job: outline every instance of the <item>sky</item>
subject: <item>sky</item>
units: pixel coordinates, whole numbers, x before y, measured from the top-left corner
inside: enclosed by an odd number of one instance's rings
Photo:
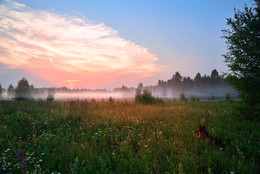
[[[224,34],[220,31],[226,27],[226,18],[233,17],[234,8],[243,10],[244,4],[251,6],[254,0],[130,0],[36,0],[0,0],[0,82],[5,89],[12,83],[15,87],[18,81],[24,77],[36,87],[60,87],[64,86],[70,88],[106,88],[110,89],[124,85],[130,87],[136,87],[141,81],[145,86],[157,84],[158,80],[168,80],[178,70],[183,76],[194,77],[198,71],[202,74],[210,74],[213,69],[217,69],[219,73],[229,72],[222,55],[226,53],[226,47],[225,40],[220,37]]]

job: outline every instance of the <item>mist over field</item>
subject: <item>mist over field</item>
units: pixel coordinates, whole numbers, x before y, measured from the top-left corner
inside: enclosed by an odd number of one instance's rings
[[[179,99],[181,94],[183,93],[187,98],[193,97],[197,97],[201,99],[208,99],[213,96],[216,99],[224,99],[227,93],[233,98],[236,98],[238,95],[236,91],[234,89],[230,88],[226,88],[222,87],[224,88],[218,88],[214,89],[210,88],[195,89],[187,90],[175,90],[168,88],[170,89],[152,89],[146,88],[150,91],[151,91],[153,96],[157,98],[160,98],[168,100],[175,99]],[[82,100],[89,99],[87,100],[96,99],[107,99],[111,98],[120,100],[123,99],[134,100],[135,96],[136,89],[133,89],[126,92],[120,91],[105,91],[99,92],[93,91],[85,92],[57,92],[53,94],[54,100],[58,101],[63,100]],[[42,93],[32,93],[31,95],[31,99],[40,100],[46,100],[48,96],[48,92],[46,91]],[[2,99],[6,100],[10,100],[14,98],[9,96],[8,95],[5,91],[2,95]]]
[[[155,97],[166,99],[176,99],[180,98],[180,94],[184,93],[183,94],[188,98],[193,97],[198,97],[201,99],[208,99],[213,96],[217,99],[221,99],[225,98],[226,94],[228,93],[232,98],[236,98],[238,95],[236,91],[234,89],[225,87],[220,87],[218,88],[203,88],[199,89],[181,90],[173,90],[169,88],[168,89],[154,90],[152,92]]]
[[[134,94],[132,93],[114,92],[73,92],[69,93],[63,92],[58,92],[54,94],[55,101],[56,100],[65,100],[90,99],[107,99],[111,97],[116,99],[133,98],[134,98]],[[48,94],[46,93],[44,94],[32,94],[31,97],[33,99],[39,99],[44,100],[46,99]],[[12,98],[7,96],[7,93],[3,93],[2,95],[2,99],[12,99]]]

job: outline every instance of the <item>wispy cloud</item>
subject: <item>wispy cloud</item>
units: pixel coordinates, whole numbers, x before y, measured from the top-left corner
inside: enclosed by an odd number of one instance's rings
[[[67,15],[63,15],[48,11],[35,10],[13,1],[6,1],[0,5],[0,62],[8,65],[13,68],[24,69],[33,72],[40,77],[57,85],[62,85],[82,87],[87,84],[86,81],[90,81],[98,85],[97,80],[107,83],[116,83],[115,79],[119,79],[127,81],[126,77],[135,80],[151,76],[164,70],[164,66],[158,65],[156,56],[150,53],[148,49],[120,37],[117,31],[102,24],[95,24],[83,18]]]

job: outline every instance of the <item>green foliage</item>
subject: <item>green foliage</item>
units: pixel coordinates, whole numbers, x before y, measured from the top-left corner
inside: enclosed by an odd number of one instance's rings
[[[110,96],[108,101],[111,103],[114,103],[114,99],[111,97]]]
[[[14,97],[15,95],[15,90],[12,84],[10,84],[7,90],[7,93],[8,97]]]
[[[184,93],[181,93],[180,96],[180,101],[188,101],[188,99],[186,98]]]
[[[54,96],[55,90],[53,88],[49,88],[48,91],[47,97],[47,101],[51,102],[54,101]]]
[[[24,156],[27,160],[27,173],[155,173],[231,173],[255,173],[259,164],[259,139],[260,125],[259,121],[251,122],[247,120],[239,119],[232,112],[232,108],[238,103],[221,101],[211,102],[204,101],[198,102],[165,102],[165,106],[155,105],[144,105],[133,102],[122,102],[116,101],[112,104],[108,101],[103,102],[79,101],[58,102],[30,101],[0,101],[0,108],[1,121],[0,126],[0,173],[24,173],[17,159],[17,152],[20,148],[24,152]],[[193,132],[201,125],[206,124],[209,133],[216,138],[226,142],[225,151],[221,151],[219,147],[205,140],[201,141]]]
[[[191,96],[190,99],[190,101],[196,101],[196,97],[195,96]]]
[[[200,73],[197,73],[194,79],[194,80],[196,83],[200,83],[201,82],[201,78],[202,78]]]
[[[31,97],[31,93],[30,86],[27,80],[27,79],[24,78],[22,79],[18,82],[18,85],[16,89],[15,90],[16,96],[15,96],[17,100],[22,100],[29,99]]]
[[[231,101],[231,98],[230,93],[227,92],[225,96],[225,100],[227,101]]]
[[[214,95],[211,95],[210,100],[215,100],[215,99]]]
[[[228,51],[224,56],[226,62],[231,72],[226,74],[225,75],[226,80],[237,89],[243,102],[245,107],[242,108],[241,111],[246,111],[241,114],[250,113],[250,117],[260,117],[260,94],[259,90],[260,82],[260,12],[259,1],[255,1],[257,2],[255,8],[249,8],[246,6],[244,7],[244,11],[236,10],[234,12],[234,18],[227,18],[227,24],[229,28],[223,30],[224,36],[223,36],[226,40]]]
[[[3,93],[2,89],[1,82],[0,85],[0,99],[2,96],[2,91]]]
[[[163,102],[163,100],[158,98],[153,97],[151,91],[150,91],[146,89],[142,91],[138,88],[136,91],[135,97],[135,101],[138,103],[147,104],[162,104]]]

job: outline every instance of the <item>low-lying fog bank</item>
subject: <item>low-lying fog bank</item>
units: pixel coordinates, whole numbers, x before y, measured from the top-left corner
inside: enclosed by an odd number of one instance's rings
[[[115,99],[133,98],[134,98],[135,94],[133,93],[114,92],[81,92],[83,93],[79,92],[81,93],[56,93],[54,96],[55,100],[62,100],[79,99],[107,99],[111,97]]]
[[[183,93],[184,94],[186,98],[195,97],[197,97],[201,99],[209,99],[213,97],[216,99],[223,99],[225,98],[227,93],[229,93],[231,98],[235,98],[237,97],[237,93],[233,91],[230,92],[225,90],[212,90],[208,89],[210,90],[202,90],[204,91],[197,90],[183,91],[163,90],[164,91],[158,90],[153,90],[151,94],[155,97],[160,98],[167,100],[174,99],[178,99],[180,98],[180,94]],[[109,99],[110,97],[114,99],[126,99],[133,100],[135,96],[135,92],[108,92],[103,91],[105,92],[56,92],[53,96],[54,100],[58,101],[61,100],[73,100],[90,99],[88,100],[95,99]],[[30,98],[35,99],[46,100],[48,96],[48,92],[43,94],[32,94]],[[14,98],[15,97],[8,97],[7,93],[6,92],[2,94],[1,99],[4,100],[10,100]]]
[[[225,98],[227,94],[232,98],[236,98],[238,95],[238,94],[234,89],[220,88],[204,88],[200,89],[184,90],[175,90],[169,89],[157,90],[153,90],[152,92],[155,97],[161,98],[165,99],[165,98],[169,99],[176,98],[174,99],[179,99],[180,98],[180,94],[184,94],[186,98],[195,97],[197,97],[201,99],[208,99],[213,97],[216,99],[223,99]]]
[[[53,95],[55,101],[56,100],[69,100],[92,99],[108,99],[111,97],[114,99],[131,99],[135,97],[135,94],[133,93],[114,92],[85,92],[65,93],[58,92]],[[47,93],[45,94],[33,94],[31,95],[31,99],[33,99],[46,100],[48,95]],[[3,93],[1,97],[1,99],[6,100],[10,100],[15,98],[13,97],[8,97],[7,93]]]

